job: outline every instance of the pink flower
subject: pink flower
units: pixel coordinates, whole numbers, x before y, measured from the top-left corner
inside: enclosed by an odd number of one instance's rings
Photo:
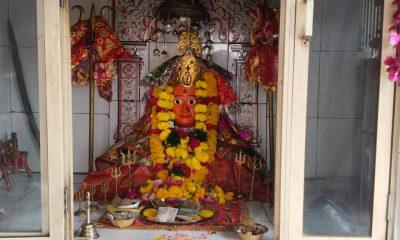
[[[390,34],[389,37],[390,42],[393,46],[397,46],[400,42],[400,35],[396,32],[394,32]]]
[[[171,179],[170,180],[169,178],[165,180],[165,184],[169,186],[179,186],[183,183],[180,181],[175,181]]]
[[[178,128],[179,129],[176,129],[180,137],[180,138],[184,139],[185,138],[189,135],[189,133],[184,131],[183,130]]]
[[[188,144],[190,148],[191,147],[193,149],[201,145],[199,144],[201,143],[200,140],[199,140],[196,138],[191,138]]]
[[[189,178],[191,174],[191,169],[187,166],[181,162],[176,162],[173,166],[173,173],[178,176],[182,176],[182,173],[184,177]]]
[[[141,196],[140,190],[139,192],[138,189],[136,189],[134,190],[128,191],[127,195],[126,197],[131,199],[140,198]]]
[[[165,164],[161,163],[159,163],[155,165],[154,170],[156,172],[158,172],[164,169],[165,168]]]
[[[400,60],[399,58],[387,57],[384,60],[384,64],[388,66],[387,71],[389,75],[389,80],[391,80],[393,82],[398,82],[400,79]]]
[[[157,103],[157,99],[155,98],[151,98],[149,102],[151,105],[156,105]]]

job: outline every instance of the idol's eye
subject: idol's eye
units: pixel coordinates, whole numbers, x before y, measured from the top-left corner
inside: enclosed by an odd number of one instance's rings
[[[176,105],[178,105],[182,103],[182,100],[180,99],[176,99],[172,102]]]
[[[189,99],[188,103],[191,105],[192,105],[196,104],[196,100],[194,99]]]

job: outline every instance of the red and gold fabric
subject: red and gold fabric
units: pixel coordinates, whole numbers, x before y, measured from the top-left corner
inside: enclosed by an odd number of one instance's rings
[[[90,59],[89,53],[93,50],[94,58],[93,76],[100,96],[108,101],[111,101],[112,95],[112,81],[117,78],[116,63],[117,59],[128,59],[133,56],[124,48],[112,29],[107,23],[105,19],[101,16],[97,16],[94,31],[94,42],[90,44],[90,39],[89,20],[82,20],[71,27],[71,43],[72,47],[71,54],[72,76],[72,83],[79,85],[86,85],[89,83]]]
[[[278,51],[276,42],[279,30],[279,25],[277,20],[273,13],[273,9],[266,8],[261,5],[256,5],[249,13],[254,20],[253,26],[250,33],[250,37],[252,46],[246,55],[246,59],[244,71],[245,76],[248,80],[259,84],[269,91],[275,91],[277,86],[277,55]],[[263,13],[266,9],[267,14]]]

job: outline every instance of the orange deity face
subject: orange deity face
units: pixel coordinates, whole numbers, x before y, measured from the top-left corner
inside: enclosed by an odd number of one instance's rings
[[[191,127],[195,125],[195,113],[194,109],[197,102],[197,98],[195,95],[195,88],[191,86],[187,88],[181,85],[176,85],[178,86],[173,87],[174,103],[172,110],[176,114],[175,121],[175,125],[182,127]]]

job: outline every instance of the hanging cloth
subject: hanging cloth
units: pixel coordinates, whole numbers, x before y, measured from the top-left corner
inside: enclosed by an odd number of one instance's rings
[[[92,49],[94,56],[93,77],[100,96],[110,102],[112,98],[112,81],[117,78],[117,59],[129,59],[133,57],[123,46],[113,31],[111,26],[107,24],[105,18],[101,16],[96,16],[96,20],[94,32],[94,42],[90,45],[89,26],[89,20],[81,20],[79,21],[71,27],[71,40],[72,50],[71,54],[72,76],[72,83],[79,85],[89,85],[89,79],[90,59],[89,54]]]

